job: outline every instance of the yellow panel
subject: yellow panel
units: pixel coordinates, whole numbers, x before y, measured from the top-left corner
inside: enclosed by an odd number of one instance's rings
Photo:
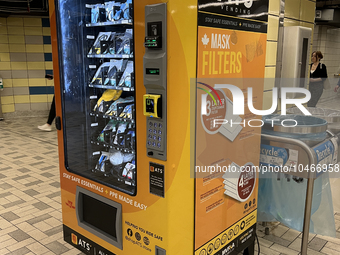
[[[25,62],[11,62],[11,69],[14,70],[26,70],[27,68],[27,63]]]
[[[13,104],[14,102],[13,96],[2,96],[1,99],[1,103],[4,104]]]
[[[53,99],[54,95],[49,94],[47,95],[48,99],[48,102],[51,103]]]
[[[267,40],[272,40],[277,41],[278,37],[279,18],[280,17],[272,16],[268,16],[268,25],[267,36]]]
[[[9,44],[10,52],[26,52],[26,45],[24,44]]]
[[[10,54],[8,53],[0,53],[0,62],[9,62],[10,60]]]
[[[44,34],[42,32],[42,27],[24,27],[25,35],[40,35]]]
[[[5,70],[11,70],[11,67],[10,62],[0,62],[0,70],[4,71]]]
[[[285,17],[293,18],[299,20],[300,16],[300,0],[285,0]]]
[[[8,36],[6,35],[1,35],[0,38],[0,44],[7,44],[8,42]]]
[[[314,24],[315,12],[315,7],[316,3],[308,0],[301,0],[300,16],[300,20],[302,21],[313,22]]]
[[[0,25],[0,35],[3,36],[1,35],[6,35],[7,33],[7,27],[5,26]]]
[[[6,18],[0,18],[0,25],[5,26],[7,25],[7,21]]]
[[[272,104],[272,91],[268,91],[270,92],[264,92],[263,95],[263,109],[266,110],[271,108]]]
[[[9,35],[11,36],[8,36],[9,43],[14,44],[19,44],[17,43],[24,44],[25,44],[25,39],[24,35],[18,35],[20,36],[13,35]]]
[[[52,53],[52,45],[45,45],[43,46],[44,48],[44,53]]]
[[[10,104],[8,105],[2,105],[2,112],[5,113],[15,112],[15,108],[14,104]]]
[[[29,80],[29,86],[46,86],[46,79],[44,78],[39,78],[33,79],[34,78],[30,79]]]
[[[30,102],[33,103],[42,103],[47,102],[47,95],[30,95]]]
[[[9,52],[9,45],[7,44],[0,44],[0,52]]]
[[[24,35],[24,29],[23,27],[11,26],[13,27],[8,27],[8,34],[17,35]]]
[[[46,78],[46,85],[49,86],[54,86],[54,80],[47,80]]]
[[[30,45],[26,45],[26,52],[29,53],[43,53],[44,51],[43,45],[37,45],[34,44]]]
[[[45,68],[49,70],[53,69],[53,62],[45,62]]]
[[[266,66],[271,65],[276,65],[277,48],[277,42],[267,42],[266,60]]]
[[[50,27],[43,27],[42,30],[43,28],[42,32],[43,30],[43,35],[46,36],[50,36],[51,34]]]
[[[314,24],[309,23],[301,21],[300,24],[300,26],[307,27],[312,29],[312,35],[313,37],[314,28]],[[313,40],[314,39],[310,40],[313,41]]]
[[[3,79],[3,86],[4,88],[8,88],[13,86],[12,83],[12,79]]]
[[[300,25],[300,21],[294,20],[287,18],[285,18],[284,21],[284,26],[298,26]]]
[[[45,70],[45,62],[27,62],[28,70]]]
[[[268,78],[264,80],[264,91],[269,90],[271,90],[274,86],[275,88],[275,78]]]
[[[23,26],[23,20],[22,18],[18,18],[11,17],[7,18],[7,25],[10,26]]]
[[[276,67],[265,67],[265,78],[275,78],[276,74]]]
[[[13,87],[28,87],[28,79],[14,79],[12,80],[13,82]]]
[[[30,103],[30,96],[28,95],[15,95],[14,98],[15,103]]]
[[[280,0],[270,0],[269,3],[269,12],[270,14],[279,15],[280,7]]]
[[[24,18],[24,26],[33,26],[42,27],[42,22],[41,18]]]

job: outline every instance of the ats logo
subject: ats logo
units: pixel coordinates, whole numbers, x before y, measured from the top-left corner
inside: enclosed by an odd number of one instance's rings
[[[78,239],[76,235],[72,233],[71,235],[72,243],[76,245],[78,244]]]
[[[66,203],[66,205],[72,209],[75,209],[75,206],[74,206],[72,201],[68,200]]]
[[[71,233],[71,239],[73,244],[79,246],[87,251],[90,251],[91,249],[91,245],[85,241],[79,238],[79,241],[78,238],[75,234]]]

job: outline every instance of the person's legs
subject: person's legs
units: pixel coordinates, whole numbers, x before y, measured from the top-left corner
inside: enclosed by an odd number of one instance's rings
[[[47,123],[41,126],[38,126],[39,129],[45,131],[52,131],[51,125],[56,115],[55,104],[55,98],[54,96],[52,101],[50,110],[48,118]]]
[[[323,88],[322,84],[316,83],[318,84],[310,84],[309,86],[309,90],[311,93],[311,98],[307,104],[308,107],[316,107],[316,105],[318,102],[323,92]]]
[[[53,97],[53,98],[50,111],[49,114],[47,124],[51,125],[56,115],[55,104],[55,97]]]

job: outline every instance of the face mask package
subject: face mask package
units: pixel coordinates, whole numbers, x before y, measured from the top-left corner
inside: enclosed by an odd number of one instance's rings
[[[118,121],[114,120],[110,120],[108,124],[107,124],[99,135],[97,140],[101,142],[109,144],[111,140],[113,135],[116,131],[116,127],[119,123]]]
[[[98,5],[94,5],[91,10],[91,23],[94,24],[98,23],[99,22],[105,22],[106,20],[106,14],[105,9],[102,4],[96,4]]]
[[[123,18],[124,20],[128,20],[132,18],[132,0],[128,0],[125,4],[123,4],[121,8],[123,9]]]
[[[123,111],[126,106],[130,104],[134,103],[134,99],[133,97],[130,97],[126,98],[120,98],[114,102],[113,102],[109,108],[109,109],[105,114],[110,116],[114,116],[118,117]]]
[[[127,163],[124,168],[121,174],[121,175],[124,179],[125,183],[130,185],[135,186],[135,173],[136,175],[135,166],[135,161],[130,162],[132,163]]]
[[[106,17],[107,21],[115,22],[114,18],[115,10],[118,8],[120,8],[120,4],[119,3],[115,3],[114,1],[110,2],[105,3]]]
[[[99,6],[101,5],[94,5],[91,10],[91,23],[94,24],[98,22],[99,20]]]
[[[102,95],[97,102],[93,110],[94,110],[94,112],[104,113],[108,110],[109,106],[113,103],[111,102],[119,99],[122,93],[122,91],[118,90],[107,89]]]
[[[106,152],[102,152],[102,153],[95,167],[94,172],[100,172],[104,174],[104,176],[108,176],[110,175],[110,171],[109,160],[110,154]]]
[[[123,35],[119,36],[116,37],[116,54],[132,54],[133,44],[132,36],[133,30],[131,29],[126,29],[125,33]]]
[[[115,136],[114,143],[115,145],[119,145],[118,140],[119,135],[125,133],[125,132],[127,128],[127,123],[119,123],[117,131]]]
[[[108,41],[111,37],[112,32],[100,32],[97,37],[93,45],[90,49],[88,54],[101,54],[101,46],[100,42],[103,41]]]
[[[96,85],[103,85],[103,77],[105,81],[105,79],[110,66],[110,62],[105,62],[98,68],[91,82],[91,84]]]
[[[124,61],[126,62],[127,60],[112,60],[110,63],[109,71],[108,72],[107,77],[104,82],[104,85],[117,86],[122,75],[122,71]]]
[[[119,115],[119,117],[128,119],[132,119],[133,115],[134,104],[130,104],[132,105],[128,105],[124,108],[123,112]]]
[[[118,148],[123,149],[133,150],[134,149],[135,137],[135,131],[132,127],[132,124],[129,124],[123,132],[117,132],[115,136],[114,143]]]
[[[122,77],[121,78],[118,86],[127,87],[131,88],[132,86],[132,81],[131,76],[132,78],[132,74],[134,71],[133,63],[132,61],[128,61],[127,65]]]

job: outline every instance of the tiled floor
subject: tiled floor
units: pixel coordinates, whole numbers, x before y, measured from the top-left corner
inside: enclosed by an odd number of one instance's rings
[[[46,118],[35,117],[37,118],[22,117],[0,121],[0,255],[12,254],[11,255],[37,254],[41,255],[54,254],[72,255],[82,253],[63,241],[60,196],[57,142],[57,136],[56,131],[50,132],[43,132],[37,129],[37,125],[43,124]],[[272,255],[286,254],[290,255],[299,254],[301,242],[301,233],[277,223],[272,223],[268,225],[270,229],[270,235],[265,235],[263,226],[258,223],[258,233],[261,254]],[[308,255],[321,254],[340,255],[340,239],[310,235],[309,250]],[[336,214],[336,227],[340,228],[340,214]],[[174,255],[188,255],[186,254],[170,254]],[[340,100],[336,103],[340,106]]]

